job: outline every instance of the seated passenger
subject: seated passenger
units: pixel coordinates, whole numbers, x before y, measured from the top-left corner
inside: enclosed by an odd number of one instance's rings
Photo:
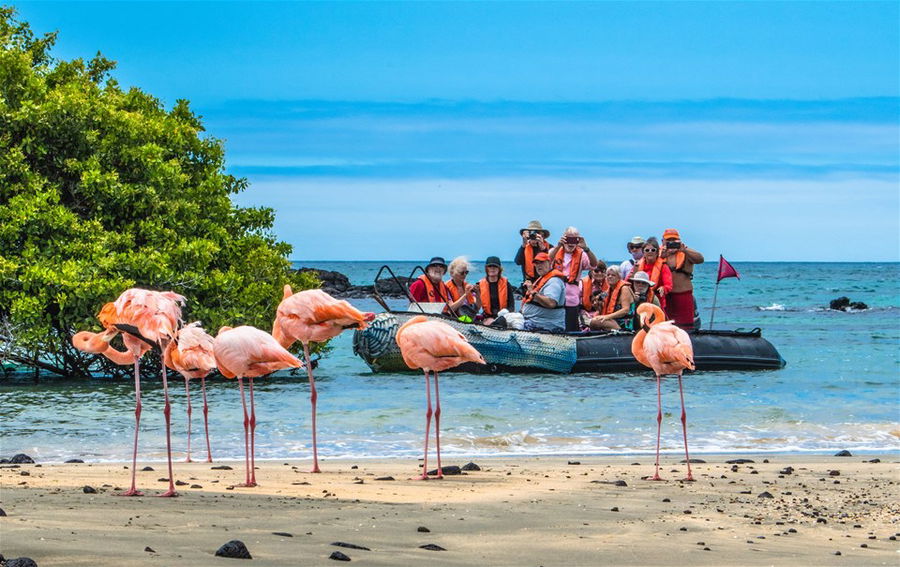
[[[565,323],[566,331],[579,331],[579,315],[581,302],[579,281],[583,271],[591,268],[597,264],[597,259],[575,227],[568,227],[556,246],[549,253],[553,263],[553,268],[563,273],[566,279]]]
[[[602,260],[598,260],[596,266],[592,268],[590,273],[581,280],[580,285],[580,292],[581,302],[580,306],[582,310],[590,311],[592,308],[594,293],[598,292],[607,293],[610,287],[606,279],[606,274],[607,266]]]
[[[660,300],[652,292],[652,287],[654,283],[645,272],[638,272],[630,279],[633,292],[634,301],[631,311],[631,329],[636,331],[640,329],[640,323],[638,315],[636,311],[638,306],[647,302],[660,306]]]
[[[533,283],[526,281],[523,285],[527,289],[522,300],[521,313],[524,317],[524,329],[529,330],[538,330],[554,332],[563,332],[565,328],[565,276],[560,272],[551,268],[550,256],[546,253],[538,253],[534,258],[534,265],[538,280]]]
[[[580,313],[579,320],[582,331],[586,331],[591,329],[591,321],[595,318],[601,315],[605,304],[605,299],[606,293],[598,290],[593,292],[590,299],[591,303],[590,308],[585,309],[583,305]]]
[[[475,285],[466,282],[465,280],[471,269],[471,267],[466,257],[460,256],[451,261],[448,269],[451,279],[446,282],[450,297],[449,308],[451,311],[461,317],[468,317],[470,322],[472,317],[477,313],[476,302]]]
[[[634,311],[634,295],[631,288],[625,280],[621,279],[618,266],[610,266],[606,273],[606,278],[610,287],[603,309],[599,315],[590,321],[590,328],[596,330],[610,330],[631,329],[631,322]],[[635,277],[640,277],[642,283],[647,274],[640,271]],[[641,284],[648,287],[646,283]]]
[[[534,282],[538,277],[534,270],[534,256],[540,252],[547,252],[550,248],[549,244],[546,240],[550,234],[549,230],[544,229],[539,221],[533,220],[524,228],[520,229],[520,234],[522,238],[522,244],[518,250],[514,260],[516,264],[522,267],[522,273],[523,281],[529,281]]]
[[[447,269],[446,263],[442,257],[433,257],[425,268],[425,274],[420,276],[410,285],[409,289],[410,293],[415,300],[419,302],[442,303],[449,303],[449,291],[443,282],[442,279]]]
[[[660,247],[656,237],[649,237],[644,244],[642,259],[637,262],[628,279],[632,280],[635,273],[644,272],[649,275],[649,281],[653,282],[648,293],[648,301],[657,296],[660,307],[666,311],[666,295],[673,289],[672,273],[665,260],[660,255]]]
[[[483,324],[490,325],[498,315],[501,308],[511,312],[515,311],[515,299],[513,287],[502,274],[502,267],[499,257],[491,256],[486,259],[485,266],[486,277],[480,280],[478,284],[477,305],[482,311],[484,317]]]

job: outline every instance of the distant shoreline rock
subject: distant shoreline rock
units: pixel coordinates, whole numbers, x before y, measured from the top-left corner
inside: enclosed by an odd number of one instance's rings
[[[863,310],[868,309],[867,303],[859,302],[852,302],[847,296],[843,296],[832,300],[831,301],[828,309],[841,311],[856,310]]]
[[[348,277],[340,272],[310,268],[299,268],[297,273],[313,273],[322,283],[321,289],[334,297],[347,299],[370,298],[374,296],[375,285],[355,285],[351,284]],[[407,298],[404,290],[399,289],[393,278],[383,278],[376,282],[379,291],[384,298]],[[397,280],[404,286],[408,287],[412,279],[398,275]]]

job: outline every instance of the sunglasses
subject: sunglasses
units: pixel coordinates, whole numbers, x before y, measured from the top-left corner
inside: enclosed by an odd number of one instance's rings
[[[646,253],[651,253],[658,252],[658,248],[645,248],[642,250]]]
[[[463,275],[466,275],[470,272],[468,270],[465,270],[458,272]]]

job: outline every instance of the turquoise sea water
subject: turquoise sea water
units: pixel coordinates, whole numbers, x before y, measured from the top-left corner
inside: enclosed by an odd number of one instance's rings
[[[788,362],[784,370],[701,372],[685,377],[685,390],[691,452],[876,451],[900,452],[900,264],[824,263],[735,263],[743,278],[724,280],[719,288],[715,328],[760,328]],[[649,370],[643,373],[558,375],[475,375],[448,373],[442,376],[442,448],[450,456],[566,454],[649,453],[655,450],[655,382]],[[0,383],[0,456],[23,451],[44,462],[80,457],[86,460],[128,460],[133,436],[133,385],[98,378],[90,381],[49,381],[36,385],[26,381]],[[424,387],[422,374],[373,374],[352,352],[350,331],[333,341],[332,349],[317,370],[320,457],[354,457],[419,456],[424,426]],[[257,380],[257,453],[263,458],[306,458],[311,454],[309,392],[306,376],[286,374]],[[213,456],[218,459],[242,458],[242,414],[235,382],[214,379],[209,385]],[[139,460],[158,460],[165,454],[160,382],[145,382]],[[663,382],[663,448],[676,454],[682,450],[677,380]],[[344,272],[357,284],[370,283],[381,262],[315,262],[314,267]],[[708,325],[716,265],[712,262],[698,267],[695,285],[704,325]],[[182,452],[185,445],[184,389],[173,380],[173,447]],[[825,310],[830,299],[843,295],[870,305],[867,311],[844,313]],[[198,383],[193,383],[195,451],[203,445]],[[398,274],[408,275],[415,263],[391,262]],[[360,309],[379,310],[373,300],[352,300]],[[517,280],[518,270],[509,262],[505,270]]]

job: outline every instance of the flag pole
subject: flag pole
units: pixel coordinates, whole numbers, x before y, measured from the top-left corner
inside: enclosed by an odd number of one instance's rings
[[[714,298],[711,315],[709,327],[710,330],[713,330],[714,317],[715,313],[717,297],[718,288],[719,286],[719,282],[717,282],[715,287]]]

